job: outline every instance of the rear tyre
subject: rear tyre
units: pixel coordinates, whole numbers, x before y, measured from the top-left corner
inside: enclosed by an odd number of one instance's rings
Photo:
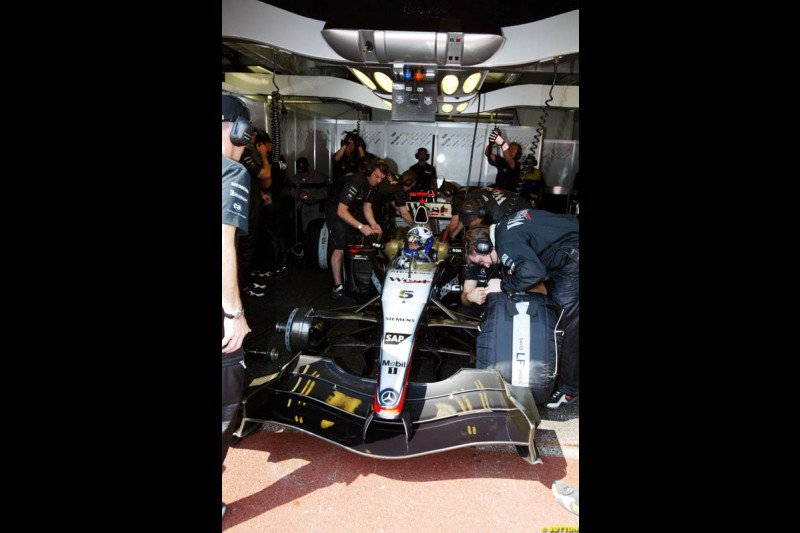
[[[305,261],[308,266],[317,267],[321,269],[329,269],[330,259],[332,251],[330,240],[330,235],[328,231],[325,219],[320,218],[313,220],[309,223],[304,236],[303,248]]]

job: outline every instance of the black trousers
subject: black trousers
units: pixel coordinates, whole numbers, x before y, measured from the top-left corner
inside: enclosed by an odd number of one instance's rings
[[[551,276],[553,281],[552,290],[552,296],[555,304],[563,310],[563,314],[557,328],[564,331],[563,340],[559,359],[557,388],[569,394],[577,394],[579,390],[579,263],[569,258],[560,269]]]
[[[223,354],[222,359],[222,463],[223,465],[232,439],[232,435],[238,426],[240,409],[244,387],[245,370],[244,363],[244,351],[240,349],[230,354]]]

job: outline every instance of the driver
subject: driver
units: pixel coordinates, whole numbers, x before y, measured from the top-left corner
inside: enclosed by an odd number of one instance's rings
[[[416,261],[433,261],[432,252],[434,237],[430,229],[423,226],[418,226],[409,230],[406,235],[405,244],[402,250],[402,254],[410,259],[416,256]]]

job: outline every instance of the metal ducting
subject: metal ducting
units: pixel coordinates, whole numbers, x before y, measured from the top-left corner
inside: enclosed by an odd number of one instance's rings
[[[376,30],[324,29],[320,33],[333,50],[348,61],[363,63],[387,63],[402,62],[431,63],[441,66],[471,66],[485,62],[501,48],[506,38],[500,35],[453,32],[427,32]]]

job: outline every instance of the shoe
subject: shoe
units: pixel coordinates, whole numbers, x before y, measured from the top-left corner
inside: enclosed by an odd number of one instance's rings
[[[255,297],[263,297],[264,295],[263,288],[256,288],[255,284],[249,285],[242,289],[242,293],[248,296]]]
[[[226,513],[227,508],[225,503],[223,501],[222,504],[222,517],[223,519]]]
[[[335,287],[334,288],[332,292],[332,298],[337,299],[338,299],[342,298],[345,294],[343,285],[339,285]]]
[[[275,271],[260,271],[255,275],[259,278],[265,278],[274,279],[282,277],[287,274],[287,270],[285,266]]]
[[[556,389],[548,400],[544,407],[551,409],[555,409],[563,405],[568,405],[574,402],[578,397],[578,395],[568,394]]]
[[[579,492],[578,488],[574,488],[560,481],[554,481],[551,488],[553,494],[558,502],[566,509],[577,516],[579,516]]]

